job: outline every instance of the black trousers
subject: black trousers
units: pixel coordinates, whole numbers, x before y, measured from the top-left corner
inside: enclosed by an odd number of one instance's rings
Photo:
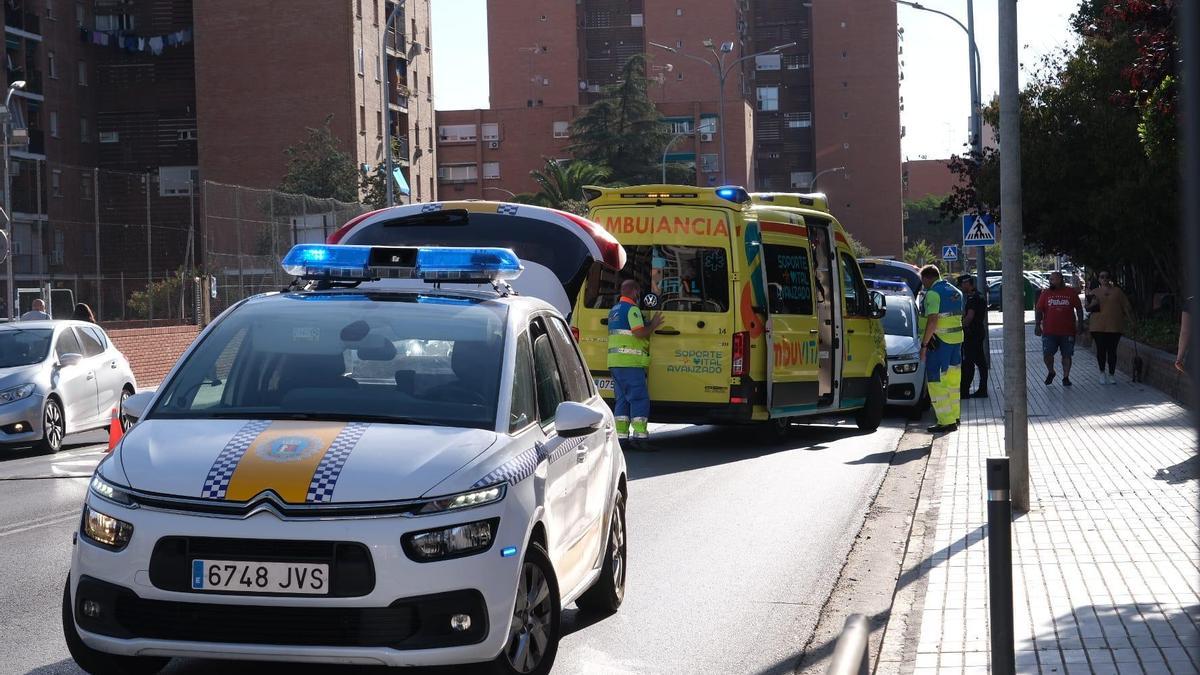
[[[963,344],[962,372],[960,392],[960,396],[964,398],[969,396],[971,392],[971,385],[977,368],[979,372],[979,390],[987,391],[987,386],[989,366],[988,341],[986,337],[968,337]]]
[[[1095,346],[1095,350],[1100,371],[1105,371],[1106,367],[1109,374],[1115,374],[1117,363],[1117,350],[1122,334],[1118,332],[1093,332],[1091,333]]]

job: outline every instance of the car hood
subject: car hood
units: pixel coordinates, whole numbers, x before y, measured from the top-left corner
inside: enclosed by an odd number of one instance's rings
[[[30,366],[22,366],[6,368],[0,368],[0,391],[8,388],[35,381],[39,374],[42,367],[41,363]]]
[[[886,351],[889,357],[918,352],[919,348],[917,340],[913,337],[893,335],[885,335]]]
[[[136,490],[174,496],[243,502],[270,490],[289,503],[343,503],[416,499],[494,445],[497,435],[485,430],[397,424],[373,424],[311,421],[198,420],[145,420],[135,425],[125,437],[117,451],[128,485]]]

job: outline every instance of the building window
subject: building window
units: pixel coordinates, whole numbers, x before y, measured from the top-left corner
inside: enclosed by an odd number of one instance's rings
[[[483,179],[498,179],[501,177],[500,172],[500,162],[483,162]]]
[[[95,30],[99,32],[130,32],[134,31],[136,22],[133,15],[127,14],[105,14],[105,15],[95,15]]]
[[[799,112],[797,113],[785,113],[784,116],[788,128],[808,128],[812,126],[812,112]]]
[[[62,196],[61,184],[62,172],[59,170],[52,170],[50,178],[51,188],[51,193],[53,196],[60,197]]]
[[[53,247],[49,257],[49,261],[51,265],[62,265],[64,261],[65,239],[65,232],[60,229],[55,229],[53,237]]]
[[[719,171],[719,158],[718,154],[702,154],[699,156],[700,162],[700,168],[703,173],[714,173]]]
[[[77,2],[75,6],[75,13],[77,26],[83,29],[86,25],[86,13],[84,3]]]
[[[810,189],[812,181],[815,173],[807,171],[800,171],[798,172],[791,172],[790,181],[790,186],[793,188],[798,188],[806,191]]]
[[[365,74],[365,54],[363,48],[359,48],[357,51],[357,72],[360,76]]]
[[[460,142],[475,141],[477,137],[477,127],[473,124],[465,125],[440,125],[438,128],[438,136],[439,142]]]
[[[87,118],[81,117],[80,120],[80,142],[91,142],[90,126]]]
[[[756,70],[763,71],[773,71],[781,69],[782,59],[782,55],[778,54],[763,54],[755,57],[756,65]]]
[[[362,0],[356,0],[356,17],[361,18],[362,16]]]
[[[376,111],[376,119],[377,137],[382,138],[384,129],[383,116],[382,111]]]
[[[685,11],[681,8],[677,8],[676,11],[676,16],[683,16],[684,12]]]
[[[464,165],[443,165],[438,167],[438,179],[443,182],[450,183],[472,182],[477,180],[477,167],[474,163]]]
[[[359,105],[359,134],[366,134],[366,111],[365,106]]]
[[[499,141],[500,137],[498,123],[483,123],[481,126],[482,140],[487,141]]]
[[[432,126],[426,129],[428,140],[427,147],[432,150],[434,146],[433,135],[433,130]],[[418,131],[416,140],[419,145],[419,129]]]
[[[685,119],[681,120],[668,120],[672,134],[690,134],[693,130],[693,120],[689,119]]]
[[[87,64],[83,61],[78,61],[77,66],[78,78],[77,83],[81,86],[88,86],[88,79]]]
[[[100,131],[98,139],[100,143],[119,143],[120,139],[119,132],[111,131],[101,132]]]
[[[159,194],[163,197],[170,197],[187,196],[191,194],[193,184],[198,180],[198,168],[193,166],[165,166],[159,168]]]
[[[50,111],[48,117],[48,123],[50,135],[55,138],[59,138],[58,119],[58,115],[56,111]]]
[[[80,185],[81,189],[81,199],[90,200],[93,198],[93,183],[94,175],[90,172],[82,172],[81,175]]]
[[[631,27],[644,27],[644,14],[639,13],[635,13],[630,15]]]
[[[49,77],[52,79],[58,79],[57,61],[55,53],[52,49],[47,52],[47,64]]]
[[[569,132],[570,124],[568,121],[555,121],[553,124],[553,138],[569,138],[570,134]]]
[[[757,87],[758,110],[763,111],[776,111],[780,108],[778,100],[779,92],[779,87]]]
[[[177,140],[182,142],[191,141],[197,141],[197,129],[184,129],[177,131]]]
[[[379,25],[380,21],[379,0],[371,0],[373,21],[373,25]]]

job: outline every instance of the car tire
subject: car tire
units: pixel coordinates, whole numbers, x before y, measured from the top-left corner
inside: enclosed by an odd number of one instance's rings
[[[554,663],[561,634],[561,607],[558,587],[552,564],[544,548],[536,542],[530,542],[522,562],[512,620],[508,629],[510,637],[494,663],[494,671],[508,675],[547,675]],[[542,598],[530,606],[531,599]]]
[[[133,392],[128,388],[123,388],[119,400],[117,409],[118,419],[123,433],[128,431],[132,424],[128,416],[125,415],[123,411],[123,406],[126,400],[132,396]]]
[[[882,376],[877,370],[871,378],[864,407],[855,415],[855,421],[859,429],[863,431],[873,432],[878,428],[883,418],[886,402],[886,393]]]
[[[914,421],[919,420],[923,417],[925,412],[931,407],[931,403],[927,387],[923,387],[919,399],[911,408],[909,412],[909,418]]]
[[[618,610],[623,601],[627,569],[627,536],[625,520],[625,501],[624,494],[618,490],[615,495],[605,556],[600,575],[596,582],[576,600],[576,604],[583,611],[602,613],[612,613]]]
[[[65,436],[65,418],[62,406],[58,399],[51,397],[47,397],[43,411],[43,436],[36,446],[39,451],[48,454],[56,453],[61,449],[63,440]]]
[[[761,440],[768,443],[773,443],[785,440],[794,430],[790,418],[775,418],[756,424],[758,434]]]
[[[70,591],[70,578],[64,586],[62,605],[62,620],[64,636],[69,652],[77,665],[86,672],[95,675],[153,675],[163,669],[171,659],[160,657],[136,657],[113,655],[95,650],[87,646],[80,637],[73,617],[73,609]]]

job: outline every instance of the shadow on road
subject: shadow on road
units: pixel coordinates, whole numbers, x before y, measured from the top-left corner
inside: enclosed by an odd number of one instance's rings
[[[859,459],[845,462],[849,465],[878,464],[903,465],[916,460],[922,459],[929,454],[931,446],[924,446],[896,452],[880,452],[867,455]]]
[[[796,450],[815,451],[826,449],[830,443],[867,433],[851,425],[795,425],[783,438],[768,438],[753,427],[690,426],[656,433],[649,442],[642,445],[625,448],[629,479],[634,480],[682,472],[752,459],[779,452]]]

